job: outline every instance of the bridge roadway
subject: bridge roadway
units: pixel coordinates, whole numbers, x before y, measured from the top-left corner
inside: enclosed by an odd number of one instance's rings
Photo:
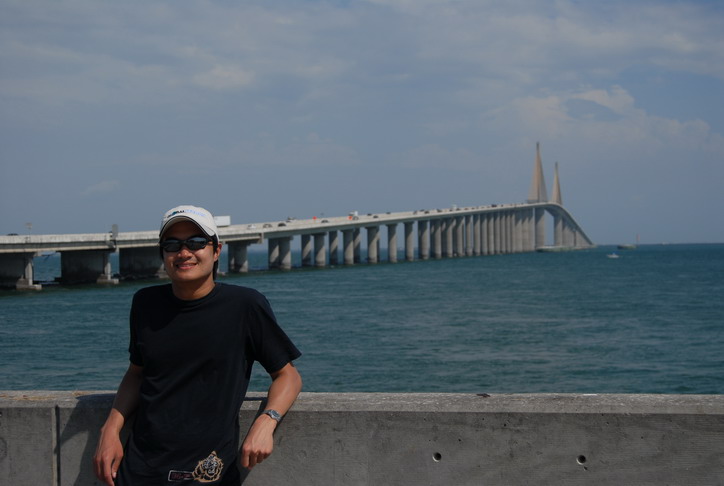
[[[380,253],[380,226],[387,226],[387,248],[397,248],[397,225],[404,224],[404,254],[406,260],[515,253],[546,249],[544,216],[547,211],[553,218],[554,238],[553,249],[589,248],[593,243],[567,210],[557,203],[546,202],[439,209],[423,209],[414,211],[346,216],[232,225],[219,227],[219,235],[229,252],[228,272],[239,273],[248,272],[248,245],[268,242],[269,268],[289,269],[293,267],[290,247],[293,237],[301,236],[302,259],[301,266],[323,266],[339,263],[339,232],[343,235],[341,248],[345,265],[361,263],[361,229],[367,230],[366,263],[378,263]],[[61,283],[117,283],[118,279],[111,273],[110,254],[119,251],[119,277],[126,279],[161,277],[165,275],[158,252],[158,231],[54,235],[16,235],[0,236],[0,286],[21,289],[40,289],[41,285],[33,281],[33,257],[42,253],[61,252]],[[397,262],[397,251],[390,251],[387,256],[390,262]]]

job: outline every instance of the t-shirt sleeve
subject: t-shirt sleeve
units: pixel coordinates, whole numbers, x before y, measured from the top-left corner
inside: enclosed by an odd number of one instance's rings
[[[255,360],[259,362],[268,373],[273,373],[281,369],[288,363],[300,357],[301,353],[278,324],[268,300],[261,293],[255,292],[248,310],[247,316],[249,327],[251,345]]]

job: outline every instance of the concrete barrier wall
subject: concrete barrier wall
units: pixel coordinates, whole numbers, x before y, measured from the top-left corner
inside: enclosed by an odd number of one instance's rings
[[[247,476],[244,485],[454,485],[579,484],[724,485],[724,395],[545,395],[401,394],[347,394],[303,393],[275,433],[275,453]],[[91,461],[100,428],[111,405],[114,394],[106,392],[0,392],[0,485],[27,485],[78,486],[99,484],[93,475]],[[247,428],[263,405],[264,395],[250,394],[239,413],[242,427]]]

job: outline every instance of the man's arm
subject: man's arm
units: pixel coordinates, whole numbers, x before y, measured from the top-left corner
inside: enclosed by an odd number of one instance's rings
[[[250,469],[265,459],[271,454],[273,447],[273,434],[278,422],[267,415],[263,414],[256,418],[243,442],[240,454],[240,462],[242,466]],[[272,382],[269,389],[266,408],[275,410],[283,416],[291,407],[302,388],[302,378],[292,363],[288,363],[280,370],[271,374]]]
[[[134,364],[130,364],[119,386],[112,408],[106,421],[101,430],[99,442],[93,459],[96,477],[108,485],[112,486],[123,455],[123,447],[120,440],[120,433],[126,420],[138,405],[143,368]]]

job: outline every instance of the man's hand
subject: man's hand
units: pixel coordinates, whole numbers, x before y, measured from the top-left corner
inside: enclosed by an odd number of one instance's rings
[[[137,407],[143,368],[131,363],[122,380],[115,398],[113,406],[105,423],[102,427],[98,444],[93,460],[95,476],[109,486],[114,486],[114,480],[124,454],[120,438],[120,433],[125,423],[126,418]]]
[[[273,433],[276,427],[277,422],[267,415],[262,414],[256,419],[244,441],[240,453],[240,466],[250,469],[264,460],[272,453],[273,447]]]
[[[98,479],[102,481],[109,486],[114,486],[114,481],[121,461],[123,456],[123,449],[118,432],[103,428],[93,460],[95,473]]]
[[[277,424],[276,420],[265,414],[261,414],[257,417],[243,442],[240,452],[240,466],[250,469],[264,460],[271,454],[273,447],[273,434]],[[300,392],[302,385],[301,377],[291,361],[281,369],[270,374],[272,381],[268,392],[266,408],[275,410],[283,416],[290,408]]]

